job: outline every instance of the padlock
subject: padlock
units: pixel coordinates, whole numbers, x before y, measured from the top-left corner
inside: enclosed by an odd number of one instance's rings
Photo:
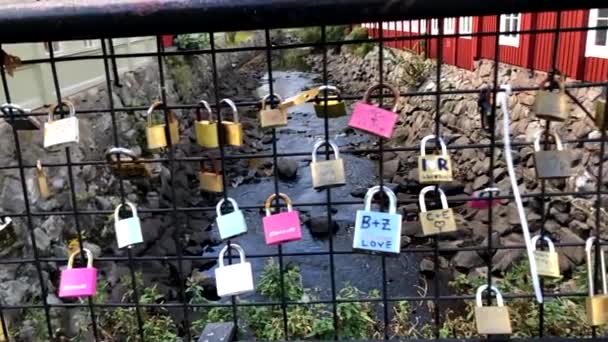
[[[484,189],[474,192],[471,200],[467,202],[467,207],[474,209],[487,209],[490,207],[495,207],[500,204],[506,204],[508,200],[500,200],[494,197],[500,196],[500,190],[495,187],[489,187]],[[492,195],[492,199],[490,201],[490,194]]]
[[[169,124],[169,130],[170,138],[172,146],[179,144],[180,140],[179,126],[179,122],[176,117],[172,111],[169,111],[167,115]]]
[[[239,120],[239,116],[237,108],[234,102],[230,99],[225,98],[220,101],[220,104],[225,103],[230,107],[232,111],[233,121],[222,120],[222,128],[224,129],[226,140],[226,145],[237,146],[243,146],[243,130],[242,125]]]
[[[423,231],[423,235],[428,236],[443,233],[456,231],[457,229],[452,209],[448,207],[447,199],[443,191],[439,188],[435,186],[427,186],[420,191],[419,200],[420,211],[419,215]],[[436,190],[439,193],[442,209],[431,210],[426,211],[425,196],[427,192]]]
[[[447,151],[447,148],[442,138],[437,138],[441,147],[441,155],[430,154],[432,155],[426,155],[426,143],[432,139],[436,139],[435,135],[428,135],[421,140],[420,155],[418,161],[418,166],[419,182],[423,184],[448,183],[453,181],[453,174],[452,170],[451,159]]]
[[[540,235],[536,235],[530,240],[532,245],[535,246],[534,255],[535,260],[536,264],[537,273],[542,276],[559,278],[560,276],[559,258],[553,243],[549,237],[543,235],[543,240],[547,243],[549,250],[547,251],[536,250],[536,244],[540,238]]]
[[[569,106],[568,99],[563,82],[557,79],[551,80],[549,77],[540,84],[540,89],[536,96],[533,108],[537,117],[542,119],[554,121],[565,121],[569,115]],[[550,88],[553,84],[557,86],[556,91],[547,90],[546,85],[548,84]]]
[[[151,177],[151,171],[149,165],[139,158],[136,155],[132,150],[121,147],[113,147],[108,150],[105,155],[111,171],[115,175],[124,178]]]
[[[10,124],[16,131],[23,130],[38,130],[41,126],[39,121],[34,117],[29,115],[29,110],[24,109],[17,105],[10,103],[6,103],[0,106],[0,110],[4,115],[4,120]]]
[[[84,249],[88,259],[86,268],[73,268],[74,258],[81,252],[79,250],[71,254],[69,258],[67,268],[61,271],[59,289],[59,297],[63,298],[70,297],[92,297],[96,294],[97,278],[97,271],[95,267],[93,267],[93,255],[90,250]]]
[[[262,98],[262,108],[259,115],[260,119],[260,124],[262,128],[273,128],[287,126],[288,122],[287,109],[284,110],[279,108],[271,108],[271,105],[267,103],[270,101],[270,94],[268,94]],[[274,94],[273,97],[280,102],[282,102],[282,98],[278,94]]]
[[[49,112],[48,120],[44,125],[44,148],[52,148],[56,149],[79,143],[79,128],[78,119],[76,118],[74,105],[70,101],[62,100],[60,104],[56,104],[50,107]],[[67,106],[69,110],[69,117],[53,121],[56,110],[62,107],[63,105]]]
[[[217,293],[218,297],[233,296],[249,292],[253,292],[255,288],[254,285],[252,267],[250,263],[246,262],[244,250],[238,244],[228,244],[220,252],[218,259],[219,266],[215,269],[215,277]],[[238,251],[240,258],[240,263],[224,266],[224,257],[229,247]]]
[[[245,218],[242,211],[240,210],[236,201],[229,197],[225,199],[223,198],[216,204],[216,211],[217,215],[216,222],[220,235],[220,239],[226,239],[247,233],[247,226]],[[225,201],[226,200],[232,204],[233,211],[222,216],[221,208]]]
[[[14,228],[12,224],[12,219],[6,215],[3,220],[0,216],[0,249],[4,251],[9,248],[17,241],[17,237]]]
[[[385,253],[392,253],[399,254],[401,249],[401,232],[402,216],[396,213],[396,197],[393,191],[384,185],[383,191],[387,196],[389,200],[389,213],[372,211],[371,205],[374,195],[380,192],[380,186],[374,186],[367,191],[365,198],[365,209],[357,211],[353,241],[353,249]]]
[[[328,117],[329,118],[335,118],[345,116],[347,115],[345,102],[341,99],[341,94],[337,87],[328,85],[325,85],[318,88],[319,93],[314,99],[314,107],[317,117],[322,118]],[[336,95],[328,95],[329,92],[332,92]]]
[[[196,108],[196,119],[195,126],[196,140],[198,144],[204,147],[209,148],[215,148],[219,146],[219,142],[217,126],[217,121],[214,121],[212,117],[212,112],[210,107],[207,101],[201,100],[199,103],[199,107]],[[201,111],[202,106],[207,112],[208,116],[208,120],[204,120]]]
[[[571,167],[571,155],[568,151],[564,150],[561,140],[557,134],[552,134],[555,140],[557,150],[541,150],[540,141],[542,135],[542,131],[536,132],[534,143],[534,156],[536,175],[538,179],[546,179],[567,178],[573,175],[573,170]]]
[[[138,244],[143,242],[143,238],[140,219],[139,219],[135,205],[133,203],[126,201],[125,204],[130,208],[132,217],[121,219],[119,215],[121,209],[123,205],[119,204],[115,210],[114,215],[115,230],[118,248],[129,247],[129,248],[133,245]]]
[[[312,160],[310,167],[312,178],[313,188],[318,189],[322,189],[344,185],[346,183],[345,178],[344,162],[340,157],[338,146],[331,140],[327,141],[321,140],[314,145],[312,155]],[[327,145],[333,150],[335,159],[333,160],[317,161],[317,151],[322,145]]]
[[[50,190],[48,184],[46,175],[42,167],[41,161],[37,159],[36,171],[36,175],[39,193],[41,199],[45,200],[49,198],[51,194],[50,195]]]
[[[271,214],[271,207],[272,201],[276,198],[277,194],[270,195],[266,200],[265,205],[266,215],[263,219],[263,224],[265,239],[267,245],[274,245],[287,242],[299,240],[302,238],[302,234],[300,220],[298,211],[292,210],[292,203],[290,199],[287,195],[280,193],[278,197],[283,199],[286,203],[287,207],[287,212],[282,212],[275,214]]]
[[[398,118],[396,111],[400,97],[398,89],[391,85],[387,84],[376,84],[368,89],[364,95],[363,100],[355,104],[351,118],[349,122],[350,127],[387,139],[391,138]],[[371,104],[369,99],[373,91],[378,90],[382,91],[383,87],[391,90],[394,96],[394,105],[391,111],[383,109]]]
[[[596,294],[594,290],[594,273],[593,260],[591,256],[591,252],[594,247],[595,242],[599,243],[596,237],[592,237],[587,238],[585,246],[589,295],[586,299],[586,307],[588,324],[592,326],[599,326],[608,323],[608,286],[606,274],[605,255],[604,247],[600,246],[600,268],[602,283],[602,294]]]
[[[207,170],[205,167],[205,161],[201,161],[201,169],[199,172],[199,176],[200,186],[203,191],[211,192],[220,193],[224,191],[222,171],[221,172],[220,167],[218,161],[212,156],[208,155],[207,157],[211,162],[212,166],[212,170]]]
[[[477,332],[482,335],[507,335],[512,333],[510,318],[508,308],[504,304],[502,296],[496,287],[491,286],[489,290],[494,292],[496,297],[497,306],[483,306],[482,301],[482,294],[488,287],[488,285],[482,285],[477,289],[476,296],[475,317]]]
[[[608,107],[606,104],[606,100],[599,99],[597,100],[596,101],[596,106],[595,123],[600,130],[608,130]]]
[[[147,114],[148,124],[146,128],[146,133],[148,149],[152,150],[167,147],[167,139],[165,129],[166,124],[154,124],[153,113],[156,108],[164,106],[162,102],[156,101],[148,108]]]
[[[315,88],[305,91],[304,91],[281,102],[278,107],[286,112],[289,108],[300,105],[304,104],[309,101],[315,98],[320,93],[320,88]]]

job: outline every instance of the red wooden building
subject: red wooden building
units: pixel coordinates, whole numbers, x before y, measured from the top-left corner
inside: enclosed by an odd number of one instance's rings
[[[557,12],[545,12],[541,13],[514,13],[501,15],[497,24],[497,16],[447,18],[443,19],[443,34],[459,36],[443,37],[442,48],[443,62],[471,70],[474,68],[474,61],[480,59],[494,59],[496,35],[480,36],[466,36],[474,32],[496,32],[498,27],[502,33],[499,37],[499,58],[501,62],[535,70],[550,71],[552,62],[553,46],[555,39],[554,33],[525,33],[536,30],[548,30],[555,29],[557,22]],[[599,9],[568,11],[561,12],[559,27],[567,32],[559,32],[559,43],[557,57],[557,68],[564,74],[574,79],[589,81],[603,81],[608,79],[608,29],[586,30],[587,27],[608,27],[608,8]],[[419,53],[426,53],[428,58],[437,58],[438,39],[431,36],[438,33],[438,19],[389,22],[381,24],[384,37],[399,36],[415,36],[425,35],[426,38],[390,42],[386,44],[396,48],[413,50]],[[370,36],[378,37],[378,24],[363,24],[370,29]],[[568,30],[570,28],[579,28],[579,30]]]

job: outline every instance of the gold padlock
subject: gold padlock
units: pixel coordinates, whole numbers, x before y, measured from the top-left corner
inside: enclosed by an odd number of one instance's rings
[[[560,137],[556,133],[551,134],[554,138],[556,146],[556,150],[541,150],[540,142],[543,131],[539,131],[535,134],[534,145],[534,156],[536,175],[538,179],[546,179],[567,178],[572,176],[574,172],[571,166],[571,155],[568,151],[564,150]]]
[[[314,107],[317,117],[324,118],[326,117],[331,118],[341,117],[346,115],[346,106],[345,102],[341,99],[341,94],[337,87],[328,85],[325,85],[318,88],[320,93],[314,98]],[[336,95],[328,95],[329,92],[332,92]],[[320,95],[322,94],[326,95],[323,97]]]
[[[456,231],[457,229],[452,209],[448,207],[447,199],[444,192],[439,188],[435,186],[427,186],[420,191],[419,198],[419,203],[420,211],[419,216],[424,236]],[[434,191],[436,190],[439,194],[442,206],[442,209],[439,209],[427,211],[426,207],[425,198],[426,193],[430,191]]]
[[[541,235],[536,235],[530,240],[532,245],[535,246],[534,254],[534,258],[536,262],[536,268],[538,274],[543,276],[559,278],[560,276],[559,258],[553,243],[549,237],[543,235],[543,240],[547,243],[549,250],[545,251],[536,250],[536,242],[540,239]]]
[[[608,130],[608,107],[606,104],[606,100],[598,99],[596,102],[596,106],[595,123],[600,130]]]
[[[444,183],[453,182],[453,174],[452,170],[451,159],[447,151],[447,148],[442,138],[438,138],[438,141],[441,147],[441,155],[426,155],[426,143],[431,139],[436,139],[435,135],[428,135],[421,140],[420,155],[418,161],[419,182],[423,184]]]
[[[569,113],[569,108],[568,97],[565,91],[564,83],[556,77],[557,78],[552,79],[548,76],[540,85],[540,89],[534,101],[534,111],[537,117],[542,119],[554,121],[564,121],[568,119]],[[547,90],[547,85],[550,87],[555,86],[556,90],[555,91]]]
[[[233,121],[226,121],[222,120],[222,126],[224,130],[226,139],[226,144],[233,146],[243,146],[243,130],[242,125],[239,120],[238,110],[234,102],[230,99],[225,98],[220,101],[220,104],[225,103],[231,108],[233,116]]]
[[[212,117],[212,112],[210,107],[207,101],[201,100],[199,103],[199,107],[196,108],[196,118],[195,127],[196,139],[198,144],[204,147],[211,148],[215,148],[219,146],[219,142],[217,126],[217,121],[214,121]],[[204,120],[201,111],[201,106],[207,111],[208,115],[208,120]]]
[[[345,178],[344,164],[343,159],[340,158],[338,146],[331,140],[327,141],[321,140],[314,145],[312,153],[312,160],[310,167],[312,178],[313,188],[317,189],[321,189],[340,186],[344,185],[346,183]],[[316,155],[319,148],[324,145],[326,145],[333,150],[334,154],[335,160],[317,161],[317,157]]]
[[[220,169],[219,163],[215,157],[208,155],[207,158],[211,161],[212,165],[212,170],[207,170],[205,166],[205,161],[201,161],[201,169],[199,173],[200,188],[204,191],[211,192],[220,193],[224,191],[222,171]]]
[[[260,124],[262,128],[273,128],[287,126],[288,122],[287,109],[273,108],[267,102],[271,100],[270,94],[268,94],[262,98],[262,107],[259,115],[260,117]],[[282,102],[282,98],[277,94],[273,94],[273,97],[280,102]]]
[[[502,296],[495,286],[490,286],[490,291],[494,291],[496,298],[497,306],[483,306],[482,297],[483,292],[488,289],[488,285],[482,285],[477,290],[476,295],[475,318],[477,330],[480,335],[504,335],[511,334],[512,330],[508,308],[504,304]]]
[[[589,296],[586,300],[586,305],[588,324],[592,326],[599,326],[608,323],[608,288],[605,264],[605,255],[604,248],[600,245],[600,269],[601,273],[603,294],[595,294],[594,287],[593,260],[591,256],[591,252],[596,241],[599,243],[596,238],[592,236],[586,240],[585,248],[587,265],[587,269]]]
[[[149,108],[147,112],[148,124],[146,128],[146,133],[148,149],[152,150],[167,147],[167,141],[165,129],[166,124],[155,124],[153,118],[153,113],[156,108],[164,106],[162,102],[156,100]]]
[[[315,88],[302,92],[283,101],[279,104],[279,108],[286,111],[289,107],[297,106],[305,103],[315,98],[320,92],[320,88]]]
[[[113,147],[108,150],[105,155],[111,171],[115,176],[119,176],[124,178],[151,177],[151,171],[149,165],[139,158],[136,155],[132,150],[121,147]]]
[[[169,129],[171,145],[174,146],[180,143],[180,139],[179,126],[179,122],[173,112],[169,111],[168,113]]]
[[[45,200],[49,198],[51,194],[49,189],[46,175],[42,167],[41,161],[37,159],[36,170],[36,175],[40,197],[41,199]]]
[[[12,224],[12,219],[6,215],[3,220],[0,216],[0,249],[5,250],[9,248],[17,241],[17,237],[14,228]]]

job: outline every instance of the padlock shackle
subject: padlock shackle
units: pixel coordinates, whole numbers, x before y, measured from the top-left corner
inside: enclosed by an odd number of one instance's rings
[[[477,196],[478,198],[482,198],[489,197],[490,192],[491,193],[495,193],[496,194],[492,196],[498,196],[500,193],[500,189],[496,187],[487,187],[477,192]]]
[[[227,252],[229,248],[235,249],[239,254],[240,258],[240,263],[245,263],[246,259],[245,257],[245,253],[243,249],[240,245],[236,244],[229,244],[225,246],[224,246],[220,252],[218,258],[218,263],[220,268],[224,267],[224,256],[226,252]]]
[[[211,171],[218,175],[221,173],[221,166],[216,157],[210,154],[205,154],[206,159],[201,160],[200,164],[201,168],[200,170],[205,173],[207,170],[205,164],[206,166],[206,161],[211,161],[212,166],[212,170]]]
[[[425,158],[426,154],[426,145],[428,141],[432,139],[436,139],[436,135],[427,135],[421,140],[420,151],[420,156]],[[441,148],[441,155],[444,156],[448,156],[447,149],[447,147],[444,141],[440,136],[437,140],[438,140]]]
[[[236,211],[240,210],[239,209],[237,202],[232,198],[230,197],[226,197],[228,198],[223,198],[217,203],[216,208],[217,217],[222,216],[221,209],[221,208],[225,201],[227,201],[231,203],[233,207],[233,212]]]
[[[112,147],[107,151],[105,155],[107,162],[112,163],[116,162],[116,160],[112,158],[117,155],[119,159],[121,155],[122,155],[126,156],[132,159],[133,162],[135,162],[139,159],[136,154],[132,150],[122,147]]]
[[[482,294],[489,288],[490,292],[494,292],[496,298],[497,306],[501,307],[505,305],[504,304],[503,298],[497,287],[493,286],[493,285],[489,287],[488,286],[489,285],[486,284],[479,286],[476,292],[476,305],[477,307],[481,307],[483,306],[482,299]]]
[[[535,152],[537,152],[541,151],[540,141],[544,131],[540,130],[535,133],[534,138],[534,148]],[[550,133],[550,135],[554,137],[555,142],[557,150],[558,151],[563,151],[563,145],[561,140],[558,134],[556,133]]]
[[[340,158],[340,154],[339,149],[336,143],[332,140],[318,140],[313,147],[312,156],[312,163],[316,163],[317,161],[317,152],[320,147],[325,145],[332,149],[334,154],[335,160],[337,160]]]
[[[553,85],[557,85],[559,88],[561,92],[565,92],[565,86],[563,82],[559,79],[557,79],[558,75],[554,75],[552,78],[549,74],[539,85],[539,91],[543,91],[547,90],[546,84],[548,84],[550,88]]]
[[[5,216],[3,220],[0,216],[0,222],[3,222],[0,225],[0,231],[4,230],[4,229],[12,223],[12,218],[8,216]]]
[[[201,112],[201,107],[205,109],[207,111],[208,115],[208,121],[210,122],[214,122],[213,119],[213,114],[210,106],[208,102],[204,100],[200,100],[202,101],[199,101],[198,106],[195,111],[196,115],[196,120],[198,121],[202,121],[204,120]]]
[[[86,254],[87,260],[87,268],[92,268],[93,266],[93,256],[92,252],[88,249],[87,248],[83,248],[83,249]],[[69,256],[68,262],[67,269],[72,269],[73,267],[74,260],[75,256],[81,253],[81,249],[78,249]]]
[[[132,217],[137,217],[137,211],[136,207],[133,203],[129,201],[125,201],[125,203],[130,209],[132,213]],[[121,207],[122,209],[123,204],[119,204],[116,208],[114,214],[115,225],[120,219],[119,214]]]
[[[68,106],[69,112],[69,116],[71,117],[75,117],[76,113],[74,104],[70,101],[62,99],[61,102],[53,104],[49,109],[48,113],[48,122],[52,122],[56,110],[64,105]]]
[[[599,244],[599,240],[595,236],[591,236],[586,240],[585,247],[587,270],[588,281],[589,295],[590,297],[595,295],[594,286],[593,268],[592,265],[591,253],[595,242]],[[600,264],[602,280],[602,289],[604,294],[608,294],[608,285],[606,273],[605,257],[605,253],[604,249],[600,244]]]
[[[286,203],[288,212],[292,212],[292,202],[290,198],[285,194],[283,193],[278,193],[280,194],[273,193],[267,198],[265,202],[265,206],[266,216],[270,216],[272,215],[271,210],[272,201],[277,197],[284,200]]]
[[[551,253],[555,253],[555,248],[554,244],[551,239],[547,236],[543,236],[542,238],[547,244],[549,248],[549,252]],[[535,235],[537,236],[532,237],[530,241],[535,250],[536,250],[536,246],[538,241],[541,237],[540,235]]]
[[[6,116],[11,116],[11,110],[16,111],[20,114],[26,114],[30,112],[28,109],[24,109],[21,107],[15,104],[11,103],[5,103],[0,106],[0,111],[2,111],[5,115]],[[9,121],[6,119],[5,119],[5,120]]]
[[[44,173],[42,166],[42,164],[41,160],[38,159],[36,163],[36,171],[38,175],[43,175]]]
[[[396,112],[397,111],[398,103],[400,99],[400,94],[399,89],[392,85],[387,83],[378,83],[368,88],[363,97],[363,102],[367,104],[371,104],[370,100],[369,100],[372,92],[376,90],[381,90],[385,88],[390,90],[393,94],[394,98],[394,104],[391,111]]]
[[[340,90],[336,87],[332,85],[323,85],[318,88],[319,94],[316,95],[315,100],[318,101],[322,101],[326,99],[329,100],[327,97],[328,97],[330,92],[336,93],[335,94],[338,101],[341,101],[342,99]],[[324,94],[323,98],[321,98],[322,91]]]
[[[430,191],[435,191],[436,189],[439,193],[440,199],[442,206],[443,209],[447,209],[449,208],[446,196],[442,189],[436,186],[432,185],[431,186],[427,186],[420,191],[419,197],[419,201],[420,211],[422,212],[426,212],[427,210],[425,200],[426,193]]]
[[[148,127],[152,127],[154,125],[153,118],[153,114],[152,116],[153,111],[159,107],[164,107],[164,103],[161,101],[154,101],[150,106],[147,111]]]
[[[266,110],[268,104],[267,103],[270,99],[271,96],[275,97],[278,101],[278,104],[282,103],[283,101],[282,97],[279,94],[275,93],[273,94],[268,94],[263,97],[261,101],[262,105],[262,110]]]
[[[218,109],[218,111],[221,110],[221,104],[225,103],[226,104],[230,107],[233,113],[233,121],[231,122],[238,123],[239,123],[239,116],[237,107],[234,102],[230,99],[229,98],[225,98],[220,101],[220,109]]]
[[[389,188],[387,186],[383,186],[382,191],[386,194],[389,199],[389,214],[396,214],[396,205],[397,199],[395,193]],[[372,201],[375,195],[376,194],[381,191],[380,185],[376,185],[378,186],[371,187],[367,192],[364,199],[365,205],[365,211],[371,211],[371,207]]]

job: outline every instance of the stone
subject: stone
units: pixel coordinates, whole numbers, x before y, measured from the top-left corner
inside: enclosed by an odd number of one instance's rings
[[[585,255],[584,248],[580,247],[561,247],[559,250],[562,255],[570,259],[577,265],[579,265],[583,263],[585,259]],[[567,227],[562,227],[557,234],[560,242],[568,244],[579,244],[583,245],[586,241],[580,237]]]
[[[392,179],[395,175],[399,168],[399,159],[398,158],[388,161],[383,162],[383,175],[384,179]]]
[[[216,322],[212,323],[208,323],[205,327],[198,340],[198,342],[231,342],[235,336],[236,330],[234,323],[230,322]]]
[[[298,164],[296,160],[289,158],[279,158],[277,161],[277,165],[279,178],[283,180],[293,180],[296,178],[298,169]]]
[[[489,183],[490,179],[487,175],[483,175],[476,177],[476,178],[473,184],[473,188],[474,190],[478,190],[483,188]]]
[[[460,251],[452,258],[452,263],[455,267],[463,269],[469,269],[481,266],[484,264],[484,261],[479,254],[475,251]]]
[[[305,222],[306,226],[308,227],[310,231],[312,236],[317,238],[326,237],[329,235],[330,228],[326,212],[324,215],[316,216],[311,218]],[[331,230],[332,234],[336,234],[339,229],[339,225],[334,218],[331,223]]]
[[[425,258],[420,262],[419,269],[420,271],[423,275],[431,277],[434,276],[435,272],[435,265],[434,261],[429,258]]]

